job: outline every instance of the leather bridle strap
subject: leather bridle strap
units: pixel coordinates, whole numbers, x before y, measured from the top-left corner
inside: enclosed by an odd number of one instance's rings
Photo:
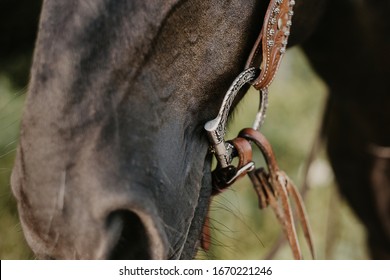
[[[248,58],[245,68],[255,67],[259,67],[261,70],[260,74],[252,83],[257,90],[261,90],[269,87],[273,80],[280,65],[283,56],[286,50],[290,33],[290,28],[292,24],[293,8],[295,4],[295,0],[271,0],[265,16],[262,29]]]

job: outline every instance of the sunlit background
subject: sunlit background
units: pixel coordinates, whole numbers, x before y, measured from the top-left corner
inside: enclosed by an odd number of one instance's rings
[[[299,186],[303,183],[304,169],[308,155],[318,135],[327,94],[327,89],[323,82],[313,73],[300,48],[293,48],[287,52],[278,75],[270,91],[269,104],[267,118],[262,130],[272,144],[280,166]],[[291,259],[292,255],[288,246],[281,236],[281,229],[271,209],[259,210],[257,206],[257,197],[248,180],[243,178],[231,188],[215,198],[210,209],[212,245],[208,252],[200,250],[197,259]],[[368,259],[365,244],[365,235],[362,226],[337,192],[332,173],[322,147],[312,165],[309,174],[309,188],[305,195],[306,204],[312,226],[314,241],[319,259]],[[25,93],[25,89],[12,88],[9,77],[2,75],[0,79],[0,259],[29,259],[33,257],[26,245],[17,216],[16,206],[10,190],[10,176],[18,139],[18,132]],[[233,119],[228,128],[229,135],[227,139],[234,137],[241,128],[251,126],[258,104],[258,92],[250,91],[235,111]],[[308,248],[301,237],[305,257],[309,258]],[[263,163],[257,154],[258,167]]]

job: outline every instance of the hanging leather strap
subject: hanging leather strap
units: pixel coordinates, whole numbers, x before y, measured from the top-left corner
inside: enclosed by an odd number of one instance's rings
[[[259,208],[263,209],[269,206],[272,208],[279,222],[288,241],[295,259],[303,259],[302,252],[298,240],[292,207],[290,201],[290,196],[295,206],[298,218],[302,227],[306,242],[309,248],[312,258],[315,259],[315,251],[311,232],[310,225],[302,197],[296,187],[284,171],[279,168],[272,148],[269,142],[263,134],[258,131],[251,128],[246,128],[239,133],[238,137],[231,141],[234,145],[237,151],[239,159],[238,169],[252,161],[252,154],[251,143],[255,144],[261,152],[266,162],[267,170],[261,167],[247,172],[258,198]],[[209,218],[207,215],[203,228],[201,240],[201,245],[203,249],[208,250],[210,245],[210,239]],[[222,181],[214,181],[212,197],[220,193],[227,188],[230,184],[224,185],[217,185]]]
[[[286,173],[280,170],[271,146],[267,139],[260,132],[247,127],[239,133],[239,137],[244,138],[252,142],[259,148],[263,155],[267,165],[268,172],[263,168],[256,169],[248,173],[259,199],[259,207],[262,209],[269,205],[272,207],[283,229],[291,248],[295,259],[303,259],[298,240],[289,198],[290,195],[296,206],[298,218],[302,226],[306,241],[310,250],[313,260],[315,257],[315,253],[310,226],[304,205],[303,200],[295,186],[289,178]]]

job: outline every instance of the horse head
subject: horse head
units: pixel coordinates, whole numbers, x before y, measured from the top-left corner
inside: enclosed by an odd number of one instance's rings
[[[195,254],[211,191],[209,144],[203,125],[216,115],[225,93],[231,82],[242,70],[251,48],[260,30],[268,1],[177,1],[111,1],[107,0],[81,1],[48,1],[44,2],[26,102],[21,128],[20,141],[12,177],[12,188],[17,201],[22,226],[27,240],[36,255],[41,258],[67,259],[72,258],[83,259],[126,258],[135,259],[192,258]],[[301,38],[313,28],[296,27]],[[303,5],[297,4],[298,15]]]

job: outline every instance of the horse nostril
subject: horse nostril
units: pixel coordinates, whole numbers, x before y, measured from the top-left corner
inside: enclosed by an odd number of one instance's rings
[[[149,239],[146,229],[139,216],[133,212],[125,210],[119,210],[121,211],[116,211],[110,214],[107,220],[107,225],[110,230],[120,231],[115,233],[117,236],[115,239],[116,241],[113,248],[109,254],[108,257],[113,260],[126,259],[151,259]]]

